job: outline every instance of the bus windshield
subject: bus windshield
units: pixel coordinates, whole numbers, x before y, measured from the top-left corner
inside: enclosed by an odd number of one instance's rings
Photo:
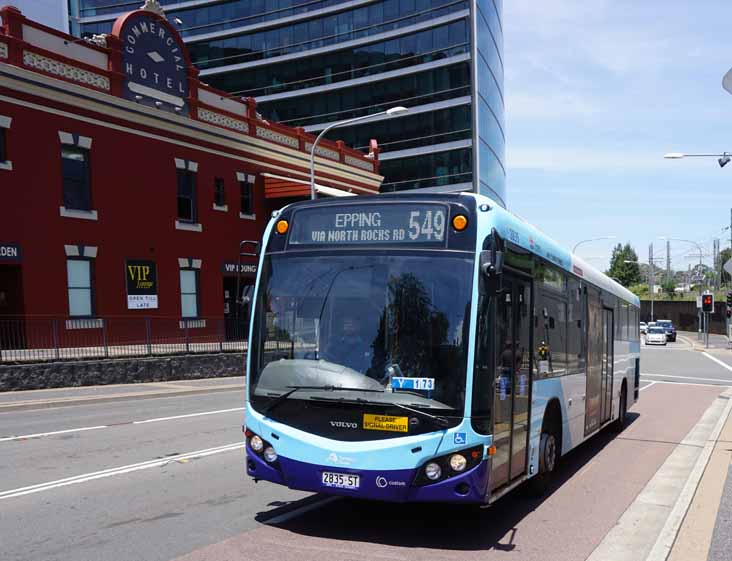
[[[464,402],[469,316],[473,270],[473,257],[456,257],[437,252],[406,253],[362,252],[351,254],[334,252],[326,255],[320,253],[271,255],[265,257],[255,311],[250,384],[249,392],[255,407],[268,408],[275,399],[343,400],[373,404],[392,404],[434,410],[445,409],[462,411]]]

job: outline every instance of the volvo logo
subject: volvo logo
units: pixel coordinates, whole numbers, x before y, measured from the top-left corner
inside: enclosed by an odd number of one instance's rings
[[[354,422],[338,421],[330,421],[330,425],[333,427],[340,428],[358,429],[358,424]]]

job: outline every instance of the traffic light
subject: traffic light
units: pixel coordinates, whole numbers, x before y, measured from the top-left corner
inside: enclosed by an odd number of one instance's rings
[[[714,309],[714,299],[713,294],[702,294],[702,311],[706,313],[713,313]]]
[[[732,291],[728,291],[726,297],[726,303],[728,308],[732,308]]]

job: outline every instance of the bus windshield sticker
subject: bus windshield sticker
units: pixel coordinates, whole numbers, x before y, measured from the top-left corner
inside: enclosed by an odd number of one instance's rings
[[[423,378],[401,377],[392,377],[392,389],[419,390],[435,390],[435,378]]]
[[[370,204],[350,207],[325,207],[300,209],[295,213],[288,243],[292,245],[314,245],[367,244],[371,245],[390,244],[445,244],[447,228],[447,209],[444,205],[434,204]]]
[[[374,430],[396,432],[408,432],[408,417],[396,416],[390,416],[370,414],[364,414],[363,419],[363,428],[366,430]]]

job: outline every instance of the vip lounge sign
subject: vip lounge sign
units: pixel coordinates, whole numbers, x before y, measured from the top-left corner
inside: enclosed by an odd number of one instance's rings
[[[145,105],[187,115],[188,111],[187,99],[189,94],[189,87],[187,71],[187,58],[185,48],[178,34],[165,18],[147,10],[139,10],[120,18],[115,25],[114,32],[122,42],[122,69],[126,77],[123,89],[124,97]]]
[[[126,260],[125,269],[127,293],[127,305],[128,309],[158,309],[158,296],[156,268],[155,262],[144,260]]]

